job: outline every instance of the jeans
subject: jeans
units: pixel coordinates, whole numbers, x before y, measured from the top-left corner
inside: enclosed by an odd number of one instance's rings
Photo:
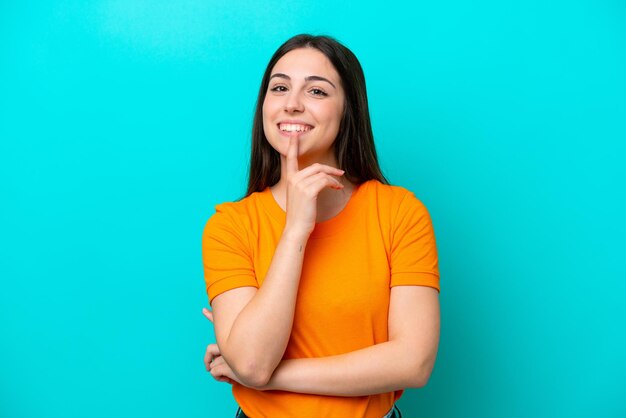
[[[381,418],[402,418],[402,414],[398,407],[395,404],[391,411],[383,417]],[[242,408],[239,408],[236,414],[236,418],[248,418],[241,409]]]

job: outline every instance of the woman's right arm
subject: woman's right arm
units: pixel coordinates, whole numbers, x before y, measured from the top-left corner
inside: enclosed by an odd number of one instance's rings
[[[325,187],[339,189],[344,186],[333,177],[342,175],[343,171],[325,165],[315,164],[298,171],[298,136],[290,137],[286,160],[287,186],[287,213],[285,226],[262,286],[258,289],[251,287],[240,287],[225,292],[213,298],[212,305],[216,338],[221,354],[244,385],[252,387],[262,387],[267,383],[281,360],[290,337],[305,248],[309,237],[315,225],[318,195]]]
[[[301,270],[304,247],[306,238],[284,234],[278,244],[271,264],[262,286],[258,290],[253,287],[243,287],[230,290],[215,297],[212,302],[216,338],[222,354],[245,386],[258,387],[266,384],[282,357],[291,332],[295,303]]]

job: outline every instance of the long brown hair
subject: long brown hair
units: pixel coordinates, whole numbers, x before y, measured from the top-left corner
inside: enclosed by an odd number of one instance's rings
[[[357,185],[373,178],[387,185],[388,183],[381,170],[378,163],[369,113],[364,73],[356,56],[346,47],[331,37],[300,34],[291,38],[279,47],[270,60],[263,76],[257,100],[253,124],[249,180],[246,196],[274,185],[280,180],[281,172],[280,155],[269,143],[265,136],[263,126],[263,106],[272,70],[279,59],[287,53],[297,48],[315,48],[324,54],[332,63],[339,75],[345,94],[345,109],[334,145],[335,154],[340,168],[345,170],[345,177]]]

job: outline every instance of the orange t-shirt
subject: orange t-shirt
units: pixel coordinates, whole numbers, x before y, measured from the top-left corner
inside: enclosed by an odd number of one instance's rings
[[[343,210],[332,219],[316,224],[307,244],[298,293],[291,336],[283,358],[289,359],[322,357],[346,353],[387,341],[390,288],[397,285],[422,285],[439,289],[439,275],[435,239],[430,217],[424,205],[410,192],[400,187],[386,185],[371,179],[357,187]],[[217,295],[237,287],[262,285],[284,227],[286,216],[269,189],[255,193],[237,202],[218,205],[215,213],[206,224],[203,237],[203,258],[207,293],[210,301]],[[289,417],[365,417],[380,418],[390,410],[403,391],[356,397],[333,397],[278,391],[258,391],[234,383],[233,395],[247,416],[276,418]]]

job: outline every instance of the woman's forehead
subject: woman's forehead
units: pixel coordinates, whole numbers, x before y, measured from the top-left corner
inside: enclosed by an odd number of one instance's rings
[[[279,59],[273,68],[270,75],[281,73],[293,78],[305,78],[311,76],[321,76],[339,82],[339,75],[329,59],[319,50],[312,48],[298,48],[287,53]]]

